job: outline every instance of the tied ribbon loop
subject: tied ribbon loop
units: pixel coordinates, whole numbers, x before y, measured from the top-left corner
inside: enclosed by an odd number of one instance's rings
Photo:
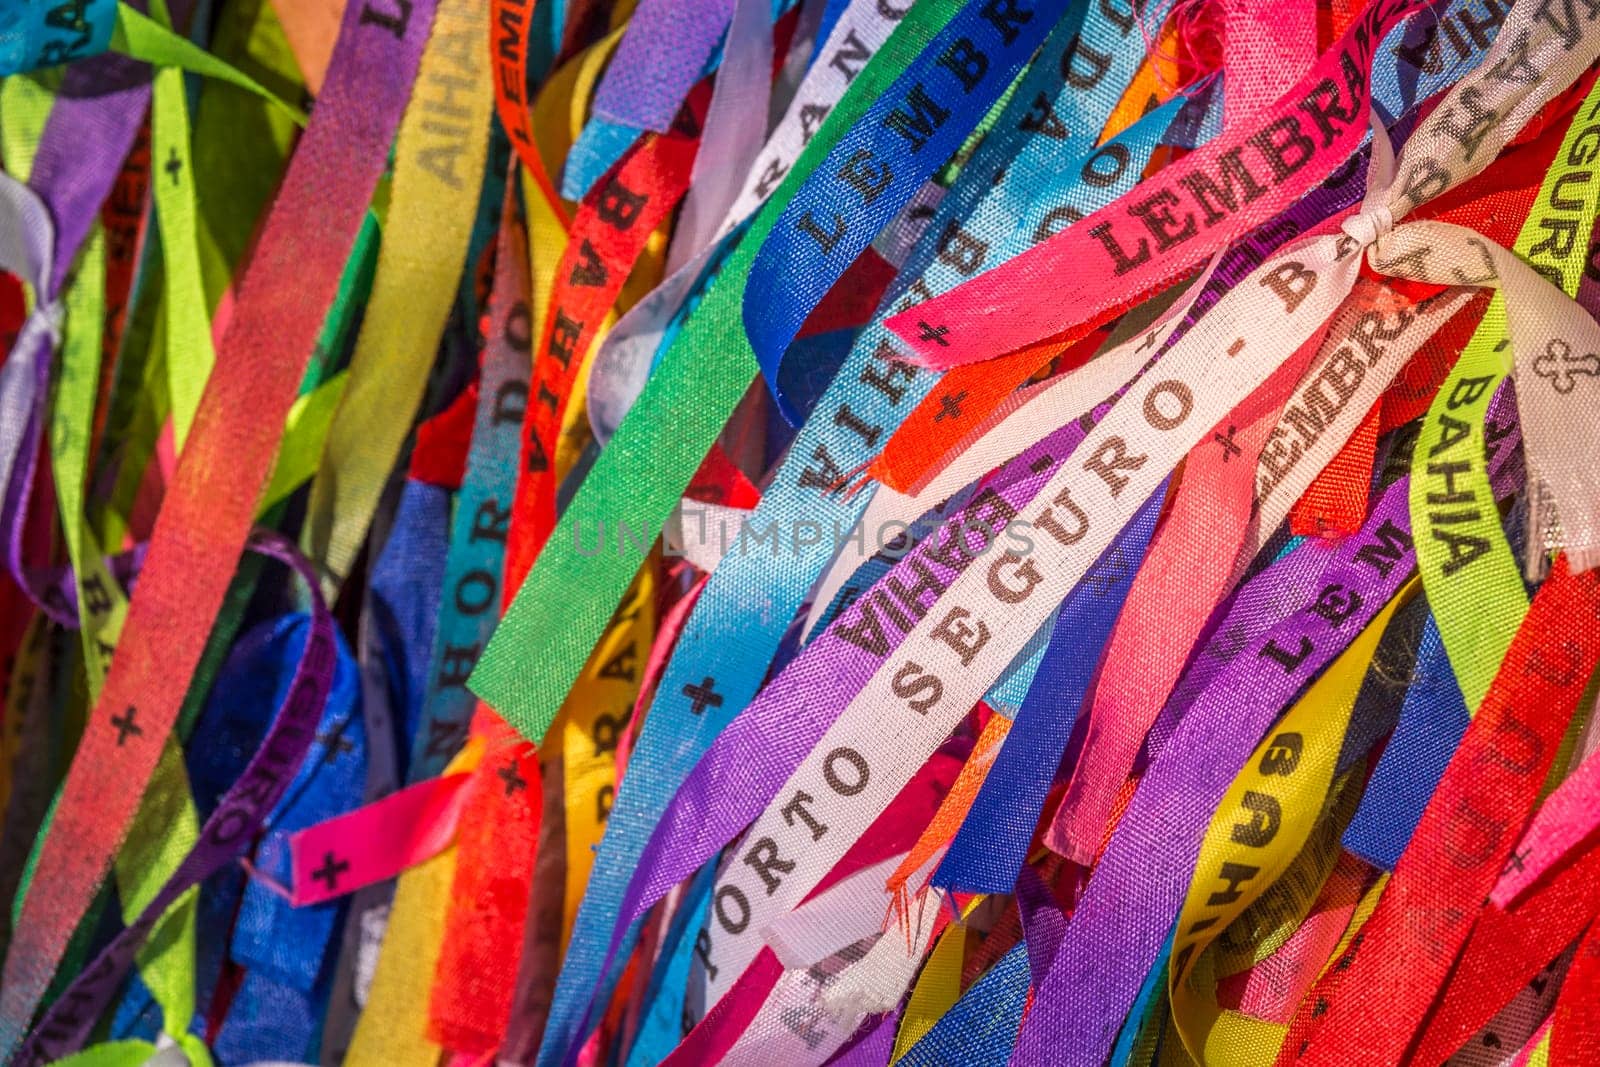
[[[1465,227],[1426,219],[1395,226],[1411,209],[1437,198],[1483,170],[1520,129],[1600,56],[1600,34],[1593,25],[1577,35],[1560,35],[1528,14],[1514,15],[1479,69],[1459,83],[1417,130],[1397,166],[1386,133],[1375,123],[1368,193],[1360,213],[1344,220],[1339,229],[1364,250],[1369,267],[1380,273],[1434,284],[1499,287],[1506,300],[1508,332],[1527,442],[1534,524],[1543,536],[1530,538],[1527,571],[1536,578],[1543,574],[1546,551],[1564,548],[1576,574],[1600,564],[1600,483],[1584,459],[1600,447],[1600,326],[1571,298],[1581,264],[1558,239],[1542,240],[1517,254]],[[1600,186],[1587,170],[1562,183],[1562,196],[1550,204],[1550,213],[1570,216],[1574,229],[1591,226],[1600,205]],[[1582,162],[1582,146],[1600,135],[1600,101],[1587,100],[1573,121],[1583,131],[1568,160],[1573,166]],[[1586,17],[1590,24],[1600,19],[1598,8]]]
[[[1389,274],[1424,281],[1499,287],[1505,298],[1513,373],[1519,385],[1517,400],[1527,435],[1531,501],[1542,519],[1528,546],[1529,576],[1541,577],[1546,551],[1565,547],[1575,574],[1600,564],[1600,488],[1585,461],[1600,445],[1595,417],[1600,411],[1600,327],[1571,297],[1550,282],[1540,264],[1531,265],[1516,254],[1462,227],[1428,220],[1403,227],[1369,253],[1375,267]],[[1600,203],[1600,186],[1583,198],[1590,220]],[[1576,121],[1594,121],[1595,112]]]
[[[31,329],[42,329],[48,334],[52,348],[60,344],[66,315],[64,305],[58,300],[40,301],[24,325],[24,335]]]
[[[725,994],[760,948],[751,932],[794,903],[840,855],[849,837],[837,827],[865,824],[905,782],[906,770],[934,748],[1018,653],[1177,462],[1306,342],[1321,335],[1359,278],[1359,243],[1335,231],[1295,244],[1257,266],[1161,358],[1161,374],[1143,376],[1091,431],[1070,426],[1023,455],[997,477],[990,492],[1015,492],[1003,508],[1044,531],[1028,564],[1044,577],[1024,591],[996,593],[984,566],[924,578],[937,600],[929,607],[914,593],[917,617],[902,639],[891,639],[877,613],[893,582],[909,590],[913,567],[931,562],[916,554],[807,647],[718,738],[680,788],[637,864],[613,934],[611,952],[618,951],[624,931],[664,894],[756,820],[747,840],[772,842],[794,869],[768,889],[747,874],[759,864],[729,864],[715,892],[751,903],[749,917],[719,924],[708,952],[720,974],[709,986],[712,1001]],[[1378,204],[1393,217],[1475,176],[1496,153],[1482,151],[1493,133],[1497,149],[1540,107],[1583,69],[1558,55],[1564,43],[1548,37],[1539,44],[1554,80],[1535,87],[1485,84],[1499,64],[1469,76],[1414,137],[1398,170],[1384,141],[1376,144],[1367,205],[1373,241],[1379,240]],[[1172,912],[1141,932],[1149,937],[1131,948],[1120,902],[1107,908],[1102,929],[1127,945],[1116,968],[1107,968],[1092,933],[1072,936],[1072,963],[1041,988],[1014,1062],[1041,1062],[1047,1048],[1055,1062],[1102,1063],[1115,1036],[1097,1021],[1127,1013],[1181,900],[1163,900]],[[1455,138],[1463,92],[1476,104],[1493,103],[1507,118],[1462,147]],[[827,784],[839,778],[841,752],[854,759],[874,746],[895,753],[845,792]],[[781,813],[802,792],[810,798],[840,797],[807,809],[832,835],[817,835]],[[1103,1010],[1082,1012],[1064,992],[1093,972]],[[1142,456],[1108,478],[1086,457],[1123,455],[1132,447]],[[886,744],[884,708],[903,703],[918,714],[895,720],[895,733]],[[810,699],[811,671],[826,672],[827,703]],[[1519,39],[1533,16],[1514,12],[1505,32]],[[845,651],[822,667],[827,649],[843,640],[869,655]],[[1262,716],[1277,712],[1277,695],[1260,697]],[[1387,597],[1365,601],[1374,611]]]
[[[1355,240],[1365,249],[1377,244],[1394,228],[1395,220],[1391,211],[1387,206],[1379,204],[1343,220],[1340,227],[1343,233]]]

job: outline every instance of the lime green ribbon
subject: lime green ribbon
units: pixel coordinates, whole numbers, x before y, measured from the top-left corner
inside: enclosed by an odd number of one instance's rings
[[[215,358],[211,324],[207,311],[198,252],[193,167],[190,148],[190,126],[183,71],[175,66],[158,66],[155,72],[152,96],[152,134],[151,185],[163,254],[166,316],[165,351],[170,410],[176,448],[180,455]]]
[[[1419,571],[1443,644],[1470,713],[1476,713],[1530,604],[1495,503],[1486,459],[1485,418],[1492,397],[1511,369],[1505,303],[1498,290],[1477,328],[1435,397],[1424,419],[1412,461],[1409,500]],[[1575,295],[1585,266],[1585,245],[1575,242],[1570,254],[1553,258],[1542,220],[1556,210],[1552,203],[1574,173],[1587,168],[1571,161],[1585,157],[1574,149],[1589,123],[1573,121],[1512,249],[1523,259],[1559,274],[1560,287],[1570,296]],[[1581,211],[1585,231],[1600,210],[1600,182],[1587,181]],[[1597,83],[1574,114],[1589,115],[1600,105],[1600,87]]]
[[[157,19],[143,14],[123,3],[119,3],[111,50],[149,63],[155,67],[180,69],[228,82],[258,95],[280,108],[300,126],[305,127],[308,118],[302,110],[283,100],[249,76],[174,32],[166,18]],[[165,16],[165,6],[158,0],[152,6],[160,16]]]
[[[105,308],[105,244],[103,231],[97,224],[86,242],[65,296],[67,317],[51,420],[51,458],[62,525],[74,570],[88,698],[91,704],[104,684],[109,658],[127,613],[127,596],[107,569],[99,543],[89,528],[82,508],[91,427],[98,384]],[[133,922],[181,863],[198,839],[199,824],[177,740],[169,737],[129,838],[115,862],[124,922]],[[137,958],[141,974],[162,1012],[163,1030],[182,1045],[192,1064],[210,1064],[204,1044],[187,1032],[195,1010],[195,889],[184,895],[163,915]]]
[[[86,241],[64,295],[66,320],[51,412],[50,433],[52,470],[64,538],[74,571],[87,694],[91,702],[103,684],[110,657],[127,611],[127,597],[106,566],[101,544],[85,518],[84,497],[90,436],[100,375],[106,280],[104,231],[96,224]],[[125,921],[133,920],[197,841],[198,824],[179,750],[174,740],[163,749],[157,775],[143,802],[139,826],[158,829],[133,836],[116,863]],[[137,962],[163,1014],[163,1025],[183,1045],[193,1064],[210,1064],[204,1045],[186,1033],[194,1012],[194,894],[188,894],[164,916]],[[13,117],[21,116],[25,126],[44,123],[51,102],[29,90],[22,96],[8,96],[4,103],[8,130]],[[39,833],[14,905],[19,904],[29,887],[38,849],[51,820],[47,814],[44,832]],[[31,170],[31,157],[15,161],[22,176]],[[34,86],[28,78],[9,80]],[[148,1056],[156,1048],[144,1042]]]
[[[229,64],[210,55],[155,22],[123,6],[114,48],[157,65],[153,88],[152,183],[162,242],[162,315],[150,340],[155,351],[138,375],[122,384],[160,402],[142,405],[134,429],[147,443],[124,486],[134,492],[166,415],[169,396],[180,448],[214,358],[196,215],[189,115],[182,69],[194,70],[246,89],[303,126],[306,117]],[[75,567],[88,689],[91,699],[100,687],[127,608],[126,596],[107,571],[100,545],[120,543],[127,529],[122,510],[108,509],[109,525],[99,538],[83,514],[89,438],[98,386],[105,304],[104,239],[98,226],[87,243],[65,297],[68,315],[51,423],[53,467],[69,554]],[[164,749],[134,827],[115,863],[124,921],[135,919],[192,849],[200,828],[176,737]],[[195,1012],[195,909],[199,890],[190,890],[163,915],[137,957],[140,973],[162,1012],[163,1030],[195,1066],[212,1063],[204,1042],[187,1031]],[[313,360],[301,400],[291,412],[282,456],[262,509],[267,510],[313,474],[342,374],[323,381],[330,359]],[[324,356],[342,347],[369,279],[378,226],[370,216],[318,345]],[[6,124],[7,130],[43,127],[52,97],[30,79],[8,79],[28,87],[5,98],[8,120],[14,111],[36,122]],[[145,1041],[117,1041],[86,1049],[69,1062],[98,1065],[146,1061],[159,1049]],[[230,598],[222,637],[231,638],[243,608],[243,598]],[[41,833],[29,858],[17,904],[29,889]],[[164,20],[166,8],[157,0],[152,9]],[[219,657],[207,657],[213,674]]]

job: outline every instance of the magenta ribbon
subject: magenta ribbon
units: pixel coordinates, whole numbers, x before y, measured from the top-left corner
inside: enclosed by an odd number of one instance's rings
[[[957,571],[930,558],[948,544],[948,534],[940,530],[882,578],[779,674],[712,744],[675,795],[639,861],[620,910],[609,953],[614,954],[626,929],[676,884],[709,859],[765,809],[785,781],[904,636],[884,620],[885,647],[868,651],[840,635],[860,632],[867,610],[887,615],[879,605],[906,607],[892,590],[917,588],[924,569],[944,585]],[[1280,245],[1358,200],[1364,187],[1364,152],[1284,215],[1269,222],[1230,250],[1157,356],[1167,349],[1231,288]],[[1101,404],[1090,417],[1061,428],[1004,466],[982,495],[970,502],[954,522],[971,525],[997,494],[1013,511],[1027,504],[1109,407]]]

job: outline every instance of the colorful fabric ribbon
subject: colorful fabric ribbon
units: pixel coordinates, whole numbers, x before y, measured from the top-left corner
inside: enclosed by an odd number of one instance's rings
[[[554,0],[37,0],[0,14],[0,1059],[20,1064],[824,1065],[1585,1064],[1600,1056],[1599,726],[1600,612],[1600,7],[1585,0]]]

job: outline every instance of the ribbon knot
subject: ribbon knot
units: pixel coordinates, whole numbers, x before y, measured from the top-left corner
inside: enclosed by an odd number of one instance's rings
[[[41,301],[35,307],[33,314],[50,336],[53,349],[61,344],[66,314],[64,306],[59,300]]]
[[[1370,247],[1394,228],[1395,221],[1390,208],[1382,203],[1365,207],[1360,213],[1346,218],[1341,224],[1341,231],[1356,240],[1362,247]]]

